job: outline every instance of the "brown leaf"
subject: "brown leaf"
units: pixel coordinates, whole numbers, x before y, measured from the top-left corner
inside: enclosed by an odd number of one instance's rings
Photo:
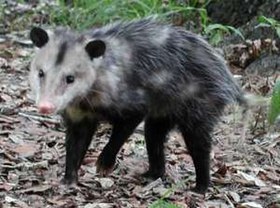
[[[223,177],[225,176],[228,170],[227,166],[225,165],[227,164],[221,163],[223,164],[219,164],[219,169],[214,173],[217,174],[218,174]]]
[[[17,191],[19,193],[43,193],[52,188],[50,185],[38,185],[40,186],[36,186],[28,188],[23,190]]]
[[[13,189],[13,185],[8,183],[1,183],[0,186],[0,192],[2,190],[9,191]]]
[[[29,144],[24,144],[20,146],[15,148],[14,150],[13,148],[13,152],[17,153],[18,154],[23,157],[29,157],[34,155],[38,148],[38,146],[33,143],[27,143]]]

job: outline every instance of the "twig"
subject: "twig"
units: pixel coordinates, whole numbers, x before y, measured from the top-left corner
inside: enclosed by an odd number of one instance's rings
[[[37,115],[32,115],[22,112],[20,112],[17,114],[23,117],[27,118],[31,120],[36,120],[40,122],[46,122],[54,124],[60,124],[60,119],[50,118]]]
[[[23,168],[27,169],[42,168],[47,168],[48,166],[48,161],[44,160],[44,161],[32,163],[30,162],[24,162],[14,165],[4,165],[6,164],[1,165],[1,168],[10,169]]]
[[[235,206],[234,205],[226,194],[223,195],[226,201],[228,202],[229,206],[229,207],[234,208]]]
[[[150,190],[162,184],[162,180],[163,179],[159,178],[158,179],[152,182],[146,186],[142,189],[142,192],[145,192]]]
[[[257,117],[256,118],[255,123],[252,129],[252,133],[253,135],[255,131],[261,117],[262,109],[261,107],[260,107],[257,113]]]
[[[20,122],[18,119],[8,116],[0,114],[0,122],[8,123],[13,124],[11,123],[16,123]]]

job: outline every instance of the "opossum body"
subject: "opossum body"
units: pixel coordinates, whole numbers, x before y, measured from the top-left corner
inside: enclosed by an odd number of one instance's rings
[[[172,128],[177,127],[181,132],[194,163],[196,174],[196,186],[194,190],[201,193],[206,192],[210,181],[209,166],[209,156],[211,148],[211,135],[213,128],[221,115],[226,104],[236,101],[243,102],[243,96],[241,91],[234,81],[222,58],[202,39],[198,36],[178,27],[162,24],[150,18],[128,22],[122,22],[99,28],[80,34],[69,30],[60,28],[50,33],[40,28],[32,28],[30,35],[32,42],[39,48],[31,65],[30,81],[32,89],[36,94],[36,102],[41,113],[61,113],[66,124],[66,169],[64,181],[70,183],[77,181],[77,172],[84,157],[96,128],[101,120],[105,120],[111,123],[113,128],[110,140],[101,153],[97,162],[97,171],[101,174],[108,174],[113,169],[117,154],[124,143],[141,121],[145,119],[145,138],[149,162],[149,170],[144,174],[153,178],[162,177],[165,171],[164,152],[164,145],[165,137]]]

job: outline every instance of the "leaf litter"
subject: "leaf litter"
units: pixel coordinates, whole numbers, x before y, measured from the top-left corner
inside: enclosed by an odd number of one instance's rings
[[[176,204],[180,207],[266,207],[271,208],[280,206],[280,134],[277,130],[269,128],[266,120],[267,106],[253,105],[244,120],[240,109],[230,106],[213,134],[213,149],[211,155],[211,169],[212,185],[205,196],[200,196],[187,191],[194,185],[195,177],[193,164],[179,133],[175,131],[170,133],[168,142],[166,146],[166,178],[153,181],[141,178],[140,174],[148,168],[143,131],[143,125],[140,125],[122,149],[113,172],[107,178],[102,178],[96,174],[95,161],[108,140],[108,136],[111,130],[109,125],[103,123],[99,128],[95,137],[79,171],[80,178],[79,185],[72,187],[63,186],[60,182],[63,176],[65,163],[64,136],[64,129],[59,116],[43,116],[38,114],[31,97],[28,81],[29,62],[33,51],[31,47],[25,30],[25,35],[14,33],[0,40],[0,146],[0,207],[75,207],[98,208],[123,207],[147,207],[162,197],[167,200]],[[276,75],[262,76],[264,71],[251,73],[252,68],[250,66],[263,50],[278,50],[273,40],[252,40],[245,43],[227,46],[223,51],[234,74],[240,74],[239,78],[245,90],[255,95],[270,96],[276,79]]]

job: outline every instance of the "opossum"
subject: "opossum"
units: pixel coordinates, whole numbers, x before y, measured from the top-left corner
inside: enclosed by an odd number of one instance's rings
[[[67,184],[77,182],[78,178],[77,172],[91,142],[94,133],[100,121],[106,121],[112,124],[112,133],[108,143],[101,153],[97,161],[97,172],[103,175],[109,174],[113,169],[117,154],[122,146],[141,121],[145,122],[144,132],[149,162],[149,168],[144,175],[153,178],[162,177],[165,172],[164,145],[167,134],[175,127],[181,132],[194,164],[196,175],[196,185],[193,190],[200,193],[206,193],[210,180],[209,168],[211,145],[211,135],[213,128],[219,120],[227,104],[235,102],[244,104],[245,100],[241,89],[234,80],[224,61],[209,44],[198,35],[192,33],[182,28],[163,23],[152,18],[119,22],[80,33],[64,28],[58,28],[51,32],[35,26],[30,33],[30,37],[35,46],[39,48],[31,64],[30,77],[31,88],[36,93],[36,103],[40,112],[45,114],[60,113],[66,125],[66,168],[63,182]]]

